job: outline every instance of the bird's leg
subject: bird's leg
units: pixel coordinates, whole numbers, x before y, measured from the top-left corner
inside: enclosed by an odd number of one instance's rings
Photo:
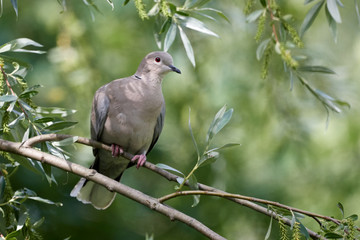
[[[115,144],[111,144],[112,154],[113,157],[117,157],[122,154],[123,154],[124,151],[123,150],[120,146]]]
[[[136,168],[139,169],[139,167],[143,166],[145,164],[146,160],[147,159],[145,154],[141,154],[139,155],[135,155],[131,160],[131,162],[135,162],[137,159],[137,164]]]

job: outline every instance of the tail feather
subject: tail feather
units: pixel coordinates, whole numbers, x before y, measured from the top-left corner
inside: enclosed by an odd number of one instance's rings
[[[102,210],[108,208],[111,204],[115,198],[116,194],[115,192],[112,192],[108,190],[104,187],[100,185],[90,181],[86,181],[85,177],[80,179],[80,180],[75,186],[71,192],[70,196],[75,197],[80,201],[85,204],[91,204],[97,209]]]

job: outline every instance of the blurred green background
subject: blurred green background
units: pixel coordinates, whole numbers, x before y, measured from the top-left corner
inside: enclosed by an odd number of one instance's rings
[[[316,65],[325,65],[335,70],[337,75],[308,75],[311,84],[351,104],[351,109],[338,114],[330,113],[330,124],[326,129],[326,112],[322,105],[297,82],[291,92],[288,76],[283,72],[282,62],[275,58],[271,60],[269,78],[261,80],[261,63],[256,60],[255,52],[258,44],[254,41],[257,24],[247,24],[242,10],[244,6],[243,1],[221,1],[212,1],[208,5],[224,11],[232,24],[220,19],[216,22],[210,21],[205,22],[220,38],[210,37],[196,32],[186,31],[194,47],[197,66],[193,68],[188,60],[178,35],[169,51],[174,59],[174,65],[181,69],[183,75],[169,74],[163,83],[163,90],[167,106],[165,125],[158,143],[147,159],[154,163],[165,163],[187,173],[196,162],[196,155],[187,126],[189,106],[191,110],[191,123],[196,138],[200,144],[204,142],[207,129],[215,113],[225,104],[234,109],[233,117],[229,124],[215,139],[214,146],[236,141],[243,146],[224,151],[215,163],[200,169],[196,174],[199,182],[230,192],[276,201],[298,208],[322,214],[342,218],[336,204],[341,201],[345,208],[345,215],[359,214],[360,126],[359,96],[360,48],[359,26],[355,11],[350,3],[341,9],[343,23],[338,26],[338,40],[334,42],[323,12],[305,35],[305,52],[314,58],[310,61]],[[53,106],[76,109],[73,119],[80,122],[69,132],[74,135],[89,137],[89,119],[92,97],[97,88],[112,80],[133,74],[142,58],[149,52],[158,50],[153,37],[153,20],[141,21],[132,1],[123,8],[122,1],[114,1],[115,7],[113,11],[106,1],[95,1],[103,14],[95,13],[95,21],[91,20],[89,8],[81,2],[68,2],[66,11],[55,1],[19,1],[19,16],[17,20],[10,1],[5,1],[3,15],[0,19],[0,44],[22,37],[30,38],[44,45],[45,55],[15,54],[32,64],[33,68],[27,77],[28,85],[43,84],[43,88],[35,99],[38,106]],[[117,196],[113,205],[105,211],[99,211],[70,197],[69,193],[79,177],[54,169],[58,185],[49,186],[45,178],[20,168],[13,178],[13,189],[26,187],[35,191],[39,196],[64,203],[62,207],[26,201],[34,220],[45,215],[45,221],[40,230],[45,239],[111,239],[145,239],[145,233],[154,234],[154,239],[205,239],[199,233],[182,223],[172,222],[167,218],[121,196]],[[215,231],[229,239],[264,239],[270,219],[258,213],[222,199],[211,197],[202,197],[199,206],[192,208],[192,197],[183,197],[167,202],[172,206],[198,219]],[[137,170],[133,168],[126,171],[122,178],[123,183],[156,197],[172,192],[175,185],[145,169]],[[279,1],[280,6],[297,20],[294,24],[298,29],[309,7],[303,5],[303,0],[291,1]],[[72,161],[88,166],[93,162],[91,148],[77,145],[72,150]],[[308,219],[303,222],[317,231],[318,226],[315,221]],[[278,239],[278,227],[275,223],[271,239]]]

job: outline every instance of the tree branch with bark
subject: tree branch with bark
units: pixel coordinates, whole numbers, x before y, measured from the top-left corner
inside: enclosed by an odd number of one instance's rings
[[[170,218],[171,221],[177,220],[186,224],[210,239],[226,239],[207,227],[199,221],[179,211],[164,204],[164,202],[172,198],[187,195],[201,195],[221,197],[237,203],[282,222],[290,226],[294,224],[292,220],[279,214],[269,206],[275,207],[287,210],[293,213],[298,213],[306,215],[313,218],[320,223],[319,219],[332,222],[337,225],[341,225],[341,220],[298,209],[275,202],[267,200],[241,195],[228,193],[206,185],[198,183],[199,190],[187,191],[178,191],[159,198],[152,197],[96,172],[95,170],[86,168],[82,166],[66,160],[33,148],[34,145],[47,141],[59,141],[70,138],[74,138],[75,142],[93,147],[111,151],[111,147],[107,145],[87,138],[60,134],[46,134],[33,137],[22,143],[9,141],[0,139],[0,150],[30,158],[50,165],[85,178],[103,186],[112,191],[116,192],[141,204]],[[177,181],[178,176],[158,167],[147,161],[144,167],[154,172],[171,181]],[[312,230],[305,228],[310,237],[314,239],[325,239],[320,235]],[[130,160],[133,156],[132,154],[125,152],[121,155]],[[268,206],[264,208],[261,204]],[[185,185],[190,184],[186,181]],[[358,227],[356,231],[360,231]]]

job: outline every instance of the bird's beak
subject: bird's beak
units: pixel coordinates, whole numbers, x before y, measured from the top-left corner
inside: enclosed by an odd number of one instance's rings
[[[172,71],[177,72],[175,73],[181,74],[181,71],[179,69],[172,65],[169,65],[169,67],[171,70]]]

